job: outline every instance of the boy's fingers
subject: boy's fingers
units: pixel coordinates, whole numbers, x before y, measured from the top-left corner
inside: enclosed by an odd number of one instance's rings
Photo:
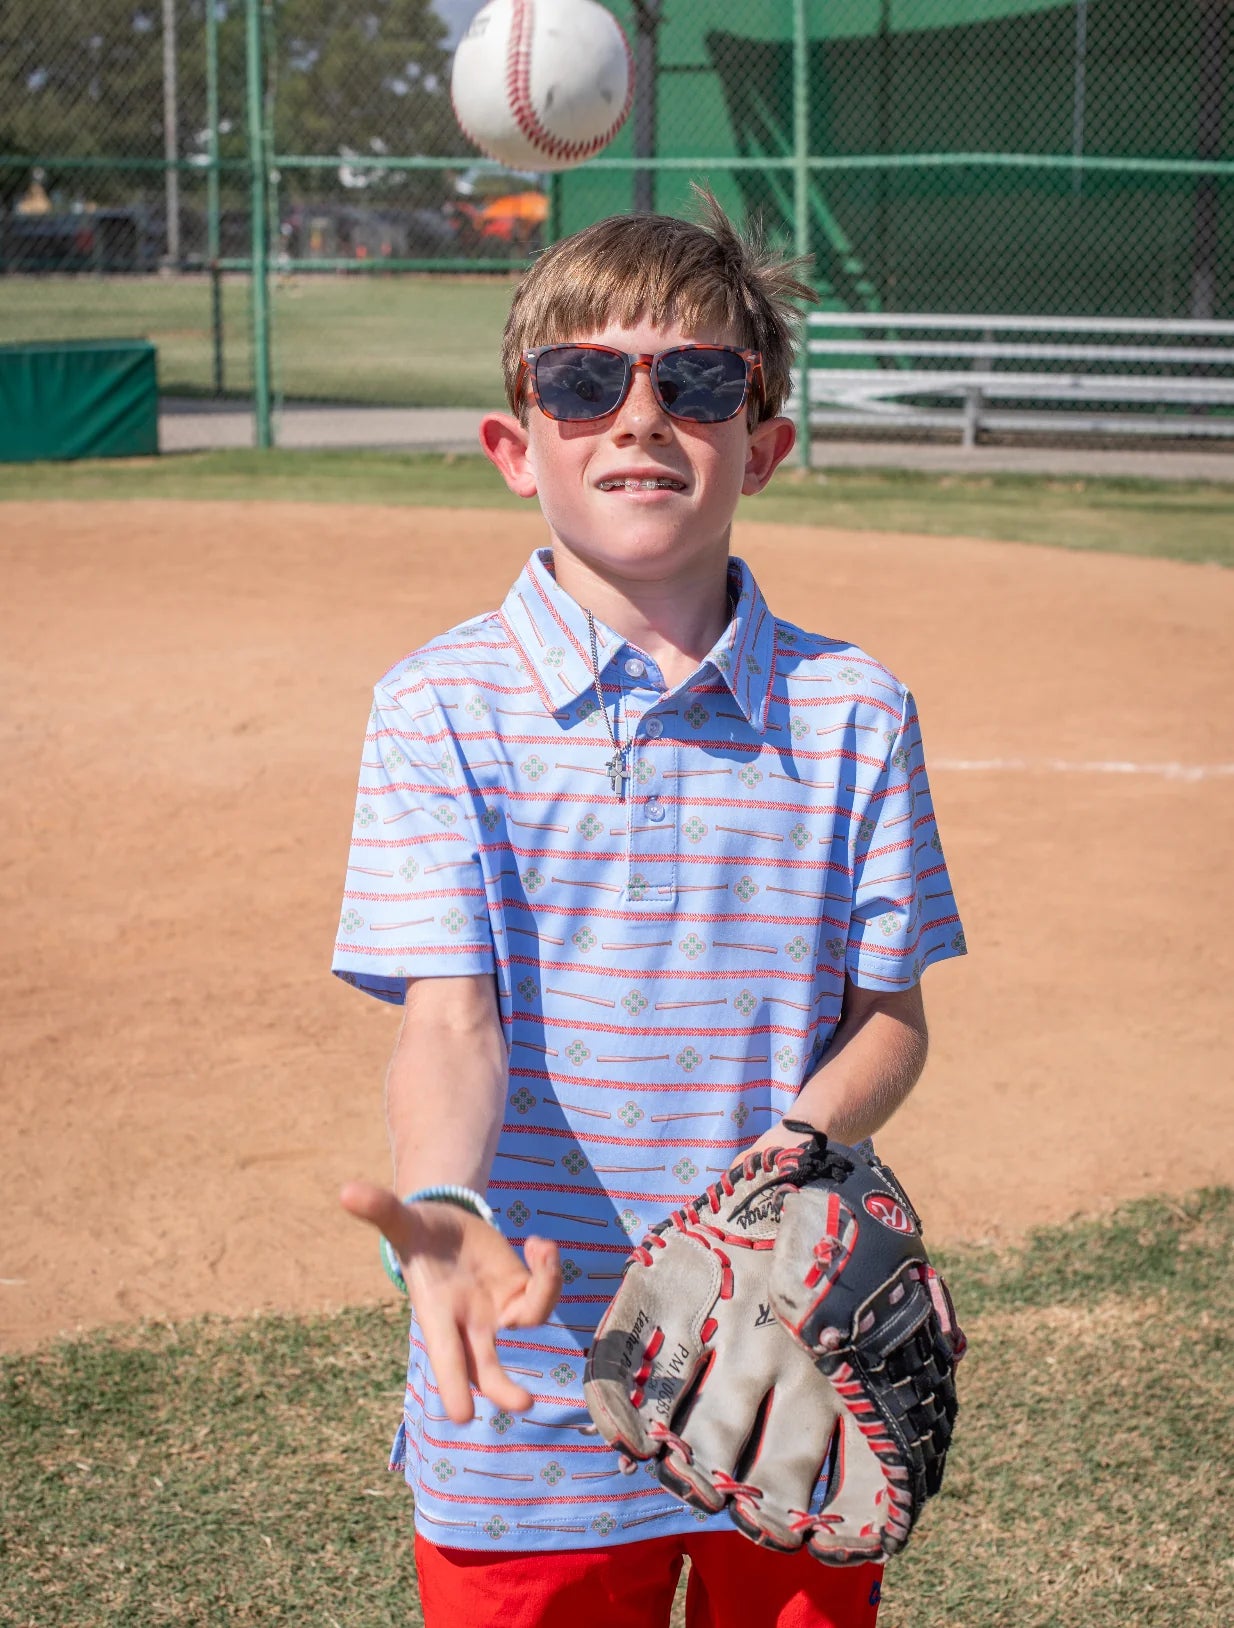
[[[562,1288],[562,1275],[559,1252],[556,1243],[534,1236],[527,1239],[524,1249],[524,1256],[530,1275],[506,1305],[502,1318],[503,1325],[510,1327],[537,1326],[545,1322],[556,1304]]]
[[[477,1387],[483,1395],[498,1406],[512,1412],[526,1412],[533,1406],[533,1398],[529,1392],[510,1378],[503,1369],[496,1350],[492,1334],[478,1335],[473,1332],[469,1336]]]
[[[435,1308],[431,1302],[416,1309],[432,1370],[436,1380],[442,1404],[448,1417],[456,1424],[467,1423],[475,1416],[466,1353],[463,1339],[449,1307]]]

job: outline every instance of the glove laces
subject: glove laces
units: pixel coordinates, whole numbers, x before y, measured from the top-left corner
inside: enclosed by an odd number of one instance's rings
[[[838,1147],[831,1146],[826,1135],[804,1121],[784,1119],[783,1124],[785,1129],[797,1134],[809,1134],[812,1140],[800,1150],[794,1168],[783,1171],[783,1180],[796,1188],[820,1179],[843,1182],[855,1169],[854,1161],[840,1152]]]

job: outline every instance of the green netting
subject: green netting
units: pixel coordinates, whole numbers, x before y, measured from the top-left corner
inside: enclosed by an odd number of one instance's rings
[[[1072,0],[1051,4],[990,0],[851,0],[847,5],[807,7],[810,153],[822,161],[862,158],[869,167],[815,171],[810,189],[809,245],[823,302],[838,309],[979,311],[1176,316],[1230,314],[1234,309],[1234,226],[1230,181],[1185,174],[1144,174],[1126,160],[1234,158],[1233,25],[1220,8],[1175,0]],[[723,160],[791,160],[794,148],[792,8],[774,0],[698,0],[666,3],[656,42],[656,151],[700,160],[699,167],[653,174],[653,206],[675,213],[689,208],[689,179],[703,174],[732,211],[759,214],[772,235],[795,240],[792,169],[725,169]],[[568,174],[561,182],[563,231],[635,205],[634,172]],[[637,128],[630,124],[609,153],[633,158]],[[638,7],[614,5],[635,36]]]

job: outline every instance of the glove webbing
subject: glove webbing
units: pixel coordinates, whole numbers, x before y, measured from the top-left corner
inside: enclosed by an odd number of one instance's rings
[[[854,1351],[845,1358],[820,1355],[817,1360],[836,1390],[855,1413],[862,1415],[861,1427],[873,1452],[887,1458],[896,1449],[911,1478],[914,1501],[918,1506],[941,1488],[947,1451],[957,1412],[952,1362],[928,1322],[887,1355],[884,1365],[875,1367]],[[868,1416],[875,1413],[879,1426]],[[884,1431],[893,1439],[885,1442]]]

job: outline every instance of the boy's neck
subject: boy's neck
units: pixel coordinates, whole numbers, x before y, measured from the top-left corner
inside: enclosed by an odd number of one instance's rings
[[[730,619],[727,554],[708,557],[693,570],[662,580],[633,580],[604,575],[558,542],[553,547],[554,573],[559,587],[597,619],[654,659],[670,691],[690,678],[716,643]]]

